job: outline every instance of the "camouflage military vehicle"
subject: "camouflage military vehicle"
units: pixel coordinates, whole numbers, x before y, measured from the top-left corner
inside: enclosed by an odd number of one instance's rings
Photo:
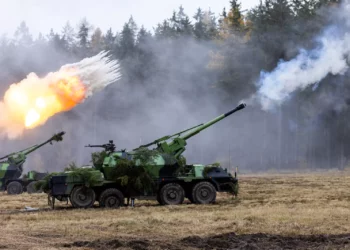
[[[42,143],[28,148],[18,152],[15,152],[0,158],[0,191],[7,191],[7,193],[12,195],[21,193],[24,191],[28,191],[29,193],[38,192],[34,187],[34,182],[42,179],[48,174],[44,173],[40,173],[35,171],[31,171],[26,174],[23,178],[20,178],[23,172],[23,163],[25,162],[27,155],[38,149],[43,146],[49,143],[52,144],[52,141],[61,141],[63,138],[64,132],[59,132],[61,133],[56,134],[48,140]]]
[[[43,180],[47,175],[48,177],[48,173],[46,172],[45,172],[30,171],[21,178],[16,181],[20,182],[22,185],[22,192],[28,192],[29,194],[42,192],[43,191],[39,189],[39,190],[35,188],[36,183],[41,180]],[[12,181],[12,184],[10,183],[7,189],[8,194],[17,194],[19,189],[20,192],[20,188],[15,188],[15,190],[11,190],[14,186]]]
[[[112,141],[103,145],[88,145],[88,147],[101,147],[106,150],[92,155],[94,166],[74,169],[53,175],[48,178],[45,189],[49,196],[49,203],[54,206],[55,199],[62,201],[70,200],[74,208],[91,208],[97,200],[100,206],[114,208],[124,205],[124,198],[151,199],[157,199],[161,205],[175,205],[183,203],[186,196],[194,204],[206,204],[216,202],[216,192],[230,192],[237,195],[238,189],[238,180],[218,164],[206,165],[199,164],[187,165],[186,160],[182,155],[186,148],[187,140],[203,130],[245,107],[244,103],[234,109],[208,122],[169,136],[165,136],[150,143],[139,147],[131,151],[122,150],[117,152]],[[155,145],[153,149],[148,148]]]

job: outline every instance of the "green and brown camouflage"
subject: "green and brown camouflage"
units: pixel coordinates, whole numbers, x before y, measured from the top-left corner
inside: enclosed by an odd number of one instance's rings
[[[35,171],[31,171],[26,174],[24,178],[20,178],[23,172],[23,165],[26,160],[27,155],[38,149],[43,146],[49,143],[52,144],[53,141],[62,141],[63,139],[64,131],[56,134],[46,141],[40,144],[35,145],[20,151],[12,153],[0,158],[0,190],[5,191],[6,189],[9,194],[17,194],[21,193],[27,189],[27,185],[34,181],[38,180],[43,179],[46,173],[40,173]]]
[[[210,121],[172,135],[162,137],[152,142],[129,151],[124,150],[116,151],[113,141],[102,145],[90,145],[86,147],[100,147],[105,149],[101,152],[92,153],[93,166],[76,169],[56,174],[48,179],[47,190],[51,203],[56,198],[61,201],[69,199],[74,207],[83,208],[91,207],[97,200],[102,207],[118,207],[124,204],[124,198],[157,199],[160,204],[169,205],[181,204],[186,196],[193,203],[199,204],[215,202],[217,192],[230,192],[237,195],[238,187],[238,179],[216,163],[210,165],[196,164],[188,165],[182,154],[186,149],[187,140],[209,127],[245,107],[245,104],[241,104],[234,109]],[[153,149],[148,148],[155,145]]]

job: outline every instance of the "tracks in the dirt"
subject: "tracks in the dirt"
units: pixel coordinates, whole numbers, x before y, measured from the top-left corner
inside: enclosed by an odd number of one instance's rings
[[[26,210],[26,209],[8,210],[0,210],[0,215],[15,214],[32,213],[52,212],[66,210],[70,210],[73,208],[61,208],[57,209],[45,208],[39,208],[41,209]]]
[[[214,249],[212,248],[221,249],[333,249],[346,248],[344,247],[350,248],[350,234],[338,235],[304,235],[288,236],[264,234],[251,234],[237,235],[233,233],[217,235],[204,238],[194,236],[185,238],[181,241],[185,247],[190,247],[204,249]]]
[[[338,235],[307,235],[287,236],[263,234],[251,234],[237,235],[233,233],[232,233],[204,237],[192,236],[175,241],[164,240],[158,239],[154,240],[150,239],[132,238],[127,239],[123,238],[106,240],[86,241],[76,241],[71,243],[67,243],[60,246],[69,248],[73,247],[77,248],[106,250],[105,249],[129,248],[141,250],[146,249],[169,249],[173,250],[178,249],[253,249],[350,249],[350,234]]]
[[[0,210],[0,215],[18,214],[27,213],[43,212],[48,211],[53,211],[49,208],[45,209],[31,210],[20,209],[18,210]]]

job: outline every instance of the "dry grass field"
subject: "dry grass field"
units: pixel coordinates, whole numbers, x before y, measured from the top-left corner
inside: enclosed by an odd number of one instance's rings
[[[180,206],[160,206],[154,201],[136,201],[136,208],[123,208],[116,210],[105,210],[97,208],[85,210],[74,210],[64,203],[57,203],[57,210],[48,209],[46,196],[42,194],[32,195],[25,194],[17,196],[0,195],[0,249],[166,249],[279,249],[283,248],[296,249],[350,249],[350,172],[335,172],[304,174],[240,175],[240,196],[236,199],[228,195],[220,195],[215,205],[194,205],[187,203]],[[23,212],[25,206],[40,208],[40,211],[30,212]]]

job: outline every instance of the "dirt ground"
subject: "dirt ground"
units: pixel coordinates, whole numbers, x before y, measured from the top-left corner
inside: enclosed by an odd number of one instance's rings
[[[48,209],[46,196],[43,194],[11,196],[0,194],[0,249],[150,249],[350,249],[350,172],[328,172],[308,174],[280,174],[246,175],[240,176],[240,193],[238,198],[234,198],[229,195],[220,194],[215,205],[193,205],[188,202],[179,206],[159,206],[155,201],[136,201],[136,207],[107,210],[97,208],[76,210],[65,203],[57,203],[57,210]],[[25,212],[25,206],[39,208],[39,211]]]

